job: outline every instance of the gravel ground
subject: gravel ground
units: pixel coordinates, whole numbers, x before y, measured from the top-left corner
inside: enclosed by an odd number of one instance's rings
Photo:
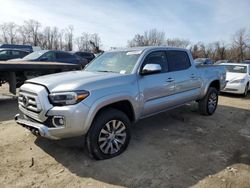
[[[234,95],[220,95],[218,109],[214,115],[209,117],[199,115],[197,111],[197,104],[193,103],[174,110],[145,119],[135,124],[132,129],[132,139],[128,148],[123,154],[113,159],[102,161],[95,161],[89,158],[84,147],[84,137],[57,141],[53,141],[37,138],[27,130],[17,125],[13,120],[13,116],[18,112],[17,101],[5,95],[0,96],[0,127],[0,187],[91,187],[192,187],[243,187],[250,188],[250,95],[246,98]],[[0,93],[6,93],[7,86],[3,86]]]

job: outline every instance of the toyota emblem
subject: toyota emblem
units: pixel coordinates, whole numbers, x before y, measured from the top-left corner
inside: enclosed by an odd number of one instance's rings
[[[28,105],[28,98],[25,96],[23,96],[23,103],[26,108]]]

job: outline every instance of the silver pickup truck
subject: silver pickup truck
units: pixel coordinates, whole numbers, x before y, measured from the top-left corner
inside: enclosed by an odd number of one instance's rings
[[[195,101],[199,103],[199,109],[202,115],[212,115],[216,110],[218,99],[218,94],[225,86],[226,69],[221,66],[204,66],[196,67],[193,61],[191,54],[188,50],[176,48],[158,47],[144,47],[142,48],[133,48],[106,52],[95,59],[82,71],[65,72],[36,78],[26,81],[20,89],[18,101],[20,110],[24,115],[17,114],[15,118],[16,122],[32,131],[34,134],[51,139],[58,139],[86,135],[86,144],[90,155],[96,159],[107,159],[121,154],[126,148],[130,139],[130,134],[131,124],[141,119],[182,105],[191,101]]]

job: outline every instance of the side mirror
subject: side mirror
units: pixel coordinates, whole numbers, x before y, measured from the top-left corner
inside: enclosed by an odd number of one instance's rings
[[[42,57],[38,60],[43,61],[48,61],[48,57]]]
[[[158,64],[146,64],[143,68],[141,72],[141,75],[145,75],[158,73],[161,72],[162,69],[160,65]]]

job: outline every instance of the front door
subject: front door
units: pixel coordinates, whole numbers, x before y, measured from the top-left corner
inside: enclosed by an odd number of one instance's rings
[[[143,106],[142,107],[142,116],[147,116],[155,113],[165,109],[168,107],[170,101],[168,99],[174,92],[174,83],[173,74],[168,72],[168,67],[167,62],[166,55],[165,51],[157,51],[150,53],[145,59],[142,65],[142,69],[146,64],[158,64],[161,66],[162,70],[161,72],[153,74],[145,75],[139,77],[139,84],[141,97],[143,101],[142,102]]]

